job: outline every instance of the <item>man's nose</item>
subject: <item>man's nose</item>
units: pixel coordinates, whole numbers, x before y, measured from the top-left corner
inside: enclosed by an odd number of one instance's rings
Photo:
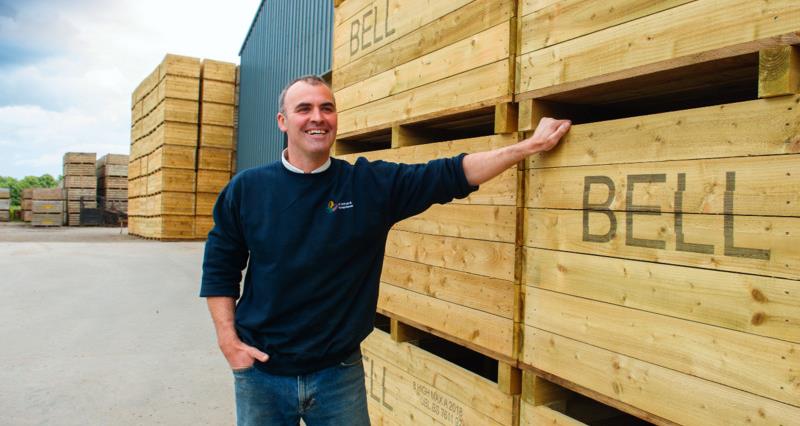
[[[323,115],[320,109],[318,108],[313,108],[311,113],[311,117],[310,117],[312,121],[320,122],[323,121]]]

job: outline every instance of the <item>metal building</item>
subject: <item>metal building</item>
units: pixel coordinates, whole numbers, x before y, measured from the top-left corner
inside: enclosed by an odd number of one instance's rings
[[[278,111],[277,99],[284,85],[293,78],[307,74],[325,74],[330,70],[332,51],[333,2],[316,0],[262,0],[240,51],[240,81],[239,124],[237,140],[237,171],[278,160],[284,145],[284,135],[277,126],[275,117]]]

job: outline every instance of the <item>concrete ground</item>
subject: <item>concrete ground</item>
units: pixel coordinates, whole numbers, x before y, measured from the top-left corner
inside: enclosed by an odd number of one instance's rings
[[[133,238],[116,228],[32,228],[18,224],[0,223],[0,366],[0,423],[12,425],[174,425],[193,424],[226,425],[235,423],[232,377],[224,359],[217,349],[213,327],[203,299],[197,296],[201,271],[203,242],[163,243]]]

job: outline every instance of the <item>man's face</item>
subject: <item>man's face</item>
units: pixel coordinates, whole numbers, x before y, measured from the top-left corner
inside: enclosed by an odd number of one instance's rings
[[[300,81],[291,86],[285,95],[284,104],[285,113],[279,113],[277,117],[279,128],[287,134],[289,146],[296,152],[308,158],[318,158],[323,155],[327,156],[335,139],[337,128],[337,114],[333,96],[330,90],[323,84],[313,85]]]

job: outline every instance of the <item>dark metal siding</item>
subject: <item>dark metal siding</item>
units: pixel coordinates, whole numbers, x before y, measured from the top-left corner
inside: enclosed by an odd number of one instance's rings
[[[275,117],[278,111],[278,97],[284,85],[289,81],[301,75],[326,73],[331,68],[333,12],[333,1],[307,0],[263,0],[240,52],[240,92],[237,167],[238,171],[278,160],[283,147],[284,136],[277,126]]]

